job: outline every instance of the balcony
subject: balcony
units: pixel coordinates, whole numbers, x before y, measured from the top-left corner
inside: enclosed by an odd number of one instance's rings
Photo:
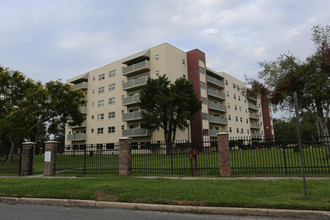
[[[86,121],[84,121],[81,125],[69,126],[70,128],[74,129],[75,128],[79,128],[86,127]]]
[[[252,138],[255,139],[260,139],[263,137],[259,134],[254,133],[253,135],[252,133]]]
[[[211,137],[217,137],[217,134],[222,131],[219,130],[211,129],[210,128],[210,133]]]
[[[209,109],[210,109],[222,112],[227,112],[226,107],[226,106],[219,104],[211,102],[209,102]]]
[[[254,113],[249,113],[249,117],[256,120],[259,120],[259,115]]]
[[[82,82],[74,85],[74,89],[77,90],[82,89],[83,90],[87,90],[88,86],[88,83],[86,82]]]
[[[257,102],[257,98],[254,96],[250,96],[247,98],[253,101]]]
[[[67,140],[70,141],[86,141],[86,135],[85,133],[82,133],[78,134],[71,134],[67,135]]]
[[[150,137],[152,135],[152,131],[150,130],[140,128],[136,128],[134,129],[130,129],[122,130],[122,136],[125,137]]]
[[[223,118],[218,116],[212,116],[211,114],[209,118],[210,122],[210,123],[223,124],[227,124],[228,122],[227,123],[227,118]]]
[[[130,96],[126,98],[123,98],[122,102],[124,106],[127,106],[137,104],[140,100],[140,95],[133,95],[135,96]]]
[[[208,95],[218,99],[225,100],[225,94],[213,89],[208,88]]]
[[[250,128],[253,129],[258,129],[258,131],[261,127],[259,124],[255,123],[250,123]]]
[[[140,120],[142,119],[141,112],[137,111],[136,112],[132,112],[126,113],[122,115],[122,121],[125,122],[129,121]]]
[[[258,106],[252,103],[248,103],[248,107],[251,109],[258,111]]]
[[[145,86],[149,77],[146,77],[142,78],[130,80],[128,82],[124,82],[122,85],[124,91],[128,91],[137,89],[142,87]]]
[[[217,79],[214,77],[207,75],[207,82],[210,84],[219,88],[223,88],[225,87],[224,82],[218,79]]]
[[[131,76],[131,75],[147,71],[148,70],[150,70],[150,61],[146,60],[144,60],[144,61],[127,66],[122,68],[123,74],[123,76]]]

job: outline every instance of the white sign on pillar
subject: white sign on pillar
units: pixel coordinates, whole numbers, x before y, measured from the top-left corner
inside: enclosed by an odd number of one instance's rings
[[[51,162],[51,151],[46,151],[45,154],[45,160],[43,161],[47,162]]]

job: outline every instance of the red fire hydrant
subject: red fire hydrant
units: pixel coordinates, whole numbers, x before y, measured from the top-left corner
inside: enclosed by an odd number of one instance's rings
[[[197,161],[197,157],[199,154],[198,150],[195,147],[193,150],[192,148],[189,152],[189,157],[191,170],[191,174],[193,177],[194,173],[193,166],[193,161],[192,163],[193,159],[195,162],[195,166],[196,172],[198,172]]]

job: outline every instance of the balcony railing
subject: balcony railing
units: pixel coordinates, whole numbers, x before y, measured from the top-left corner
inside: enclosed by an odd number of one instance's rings
[[[226,107],[226,106],[219,104],[211,102],[209,102],[209,109],[215,110],[223,112],[227,112]]]
[[[88,83],[86,82],[82,82],[74,85],[75,90],[83,89],[84,90],[88,88]]]
[[[141,112],[137,111],[136,112],[132,112],[126,113],[122,115],[122,121],[127,122],[127,121],[140,120],[142,119]]]
[[[225,100],[225,94],[220,92],[216,90],[210,89],[209,87],[208,91],[208,95],[211,96],[212,96],[219,99]]]
[[[211,137],[217,137],[217,133],[222,132],[220,130],[210,129],[210,133]]]
[[[257,102],[257,97],[253,96],[250,96],[247,98],[253,101]]]
[[[122,102],[124,106],[126,106],[136,104],[140,101],[140,95],[133,95],[135,96],[130,96],[126,98],[123,98]]]
[[[85,141],[86,139],[86,135],[85,133],[81,133],[79,134],[71,134],[67,135],[67,140],[70,141]]]
[[[152,131],[147,129],[137,128],[133,129],[130,129],[122,130],[122,136],[125,137],[150,137],[152,133]]]
[[[261,126],[259,124],[255,123],[250,123],[250,128],[253,129],[260,129]]]
[[[207,82],[211,84],[220,88],[224,88],[225,87],[224,82],[218,79],[217,79],[214,77],[207,75]]]
[[[149,77],[146,77],[142,78],[130,80],[128,82],[124,82],[123,85],[123,90],[126,91],[134,89],[137,89],[145,85],[146,85],[147,81]]]
[[[126,67],[123,67],[122,69],[124,77],[125,76],[129,76],[133,74],[140,73],[145,71],[150,70],[150,61],[146,60],[143,61]]]
[[[218,116],[212,116],[211,114],[209,118],[210,122],[210,123],[225,124],[229,123],[227,122],[227,118],[223,118]]]
[[[254,113],[249,113],[249,117],[253,119],[259,120],[259,115]]]
[[[258,106],[252,103],[248,103],[248,106],[249,108],[257,111],[258,110]]]
[[[84,121],[81,125],[69,126],[71,128],[77,128],[86,127],[86,121]]]

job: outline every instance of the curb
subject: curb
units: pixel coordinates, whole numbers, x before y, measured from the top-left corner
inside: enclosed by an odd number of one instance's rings
[[[0,197],[0,202],[7,203],[13,203],[36,204],[49,205],[72,206],[82,207],[99,208],[115,208],[152,211],[184,212],[193,213],[222,215],[255,216],[280,217],[293,218],[324,219],[330,219],[330,212],[328,211],[293,210],[278,209],[248,208],[222,207],[191,206],[171,205],[154,204],[134,203],[112,202],[89,200],[61,199],[39,198],[29,198],[7,197]]]

